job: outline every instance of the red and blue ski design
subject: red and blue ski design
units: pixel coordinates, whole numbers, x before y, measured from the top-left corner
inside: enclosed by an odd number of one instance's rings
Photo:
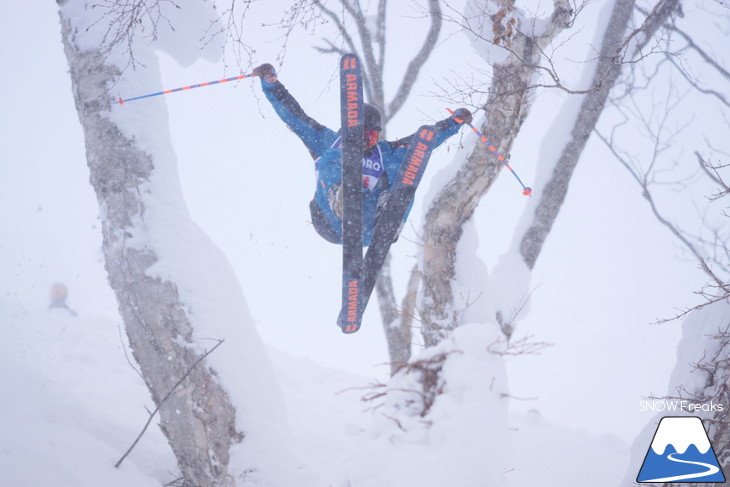
[[[340,60],[341,149],[342,159],[343,222],[342,234],[343,250],[342,295],[342,310],[337,321],[344,333],[354,333],[360,328],[363,309],[362,289],[363,265],[362,211],[362,167],[364,134],[362,73],[359,58],[353,54],[344,54]]]
[[[372,240],[364,258],[363,271],[363,301],[362,310],[366,307],[382,267],[392,244],[396,239],[402,226],[403,219],[413,199],[435,145],[436,131],[433,126],[424,125],[419,128],[413,137],[392,187],[386,205],[377,221]]]
[[[416,191],[429,160],[432,151],[435,145],[436,131],[433,126],[422,126],[417,131],[412,140],[401,164],[385,207],[379,217],[375,227],[373,237],[363,260],[363,277],[361,281],[361,302],[360,306],[361,312],[359,316],[352,316],[353,322],[357,323],[357,328],[349,332],[357,331],[361,323],[363,314],[385,260],[392,244],[397,238],[404,217],[413,200]],[[347,317],[350,310],[344,302],[339,318]]]

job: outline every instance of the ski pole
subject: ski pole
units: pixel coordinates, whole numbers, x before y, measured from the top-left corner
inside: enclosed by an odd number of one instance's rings
[[[127,102],[138,100],[171,93],[202,87],[238,80],[255,76],[252,74],[244,74],[238,76],[191,85],[144,95],[126,99],[121,98],[111,103],[122,105]]]
[[[480,138],[497,157],[511,172],[523,188],[522,195],[530,196],[532,192],[532,188],[526,186],[519,177],[512,167],[510,166],[505,157],[500,154],[496,149],[478,129],[474,127],[471,123],[466,123]],[[458,118],[453,110],[446,108],[449,113],[454,116],[456,121],[463,123],[464,121]]]

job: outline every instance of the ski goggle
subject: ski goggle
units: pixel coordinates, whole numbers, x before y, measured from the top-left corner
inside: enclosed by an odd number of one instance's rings
[[[367,147],[371,147],[375,145],[378,141],[379,137],[379,131],[378,131],[374,129],[366,129],[364,132],[364,137]]]

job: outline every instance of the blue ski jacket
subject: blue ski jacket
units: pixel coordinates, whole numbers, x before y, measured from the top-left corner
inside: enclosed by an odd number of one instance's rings
[[[313,224],[320,236],[333,243],[342,244],[342,221],[331,208],[329,191],[333,185],[341,183],[341,152],[339,148],[339,133],[322,125],[307,115],[298,103],[280,81],[268,82],[262,76],[261,80],[263,92],[280,118],[303,142],[315,160],[315,168],[317,176],[317,187],[310,208]],[[363,245],[368,246],[372,238],[379,213],[389,195],[390,181],[394,181],[413,135],[394,141],[379,141],[369,153],[364,154],[363,169]],[[461,124],[450,118],[436,122],[436,147],[453,135],[457,133]],[[410,206],[404,217],[404,223],[410,211]]]

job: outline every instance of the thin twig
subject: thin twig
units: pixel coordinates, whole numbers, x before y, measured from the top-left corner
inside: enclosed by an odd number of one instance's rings
[[[118,325],[118,330],[121,344],[123,352],[127,361],[130,366],[140,377],[144,382],[144,377],[138,368],[134,364],[130,358],[127,352],[127,348],[123,338],[122,330],[121,329],[121,325]]]
[[[221,345],[224,341],[222,338],[212,349],[204,353],[199,359],[195,361],[181,378],[168,392],[159,403],[155,409],[151,412],[148,419],[140,433],[129,448],[124,454],[116,463],[113,467],[118,468],[135,447],[148,428],[157,412],[166,401],[186,379],[197,365],[203,361],[207,357]]]

